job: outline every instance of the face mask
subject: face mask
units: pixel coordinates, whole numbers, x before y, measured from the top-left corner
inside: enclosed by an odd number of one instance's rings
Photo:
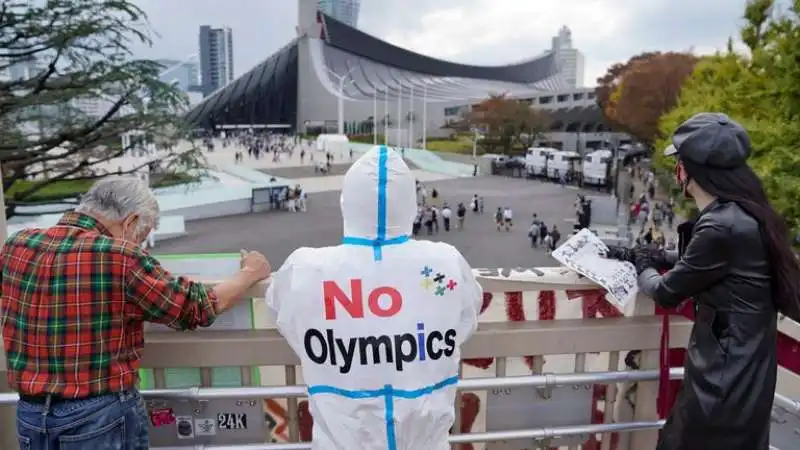
[[[675,168],[675,177],[678,184],[681,188],[683,195],[688,199],[693,199],[693,197],[688,191],[688,186],[690,179],[682,163],[678,161]]]

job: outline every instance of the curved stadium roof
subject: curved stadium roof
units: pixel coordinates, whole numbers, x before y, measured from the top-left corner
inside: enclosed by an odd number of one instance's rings
[[[559,76],[554,55],[549,52],[529,61],[503,66],[475,66],[439,60],[395,46],[320,13],[318,17],[322,25],[321,39],[309,39],[312,61],[322,82],[333,95],[339,83],[338,77],[348,76],[344,95],[355,100],[408,98],[411,89],[419,97],[426,95],[429,101],[451,101],[483,98],[492,93],[506,93],[510,95],[526,95],[565,88]],[[297,103],[298,38],[236,80],[208,97],[187,114],[186,119],[195,126],[211,127],[218,124],[295,123]]]
[[[389,99],[395,99],[399,96],[407,99],[410,89],[421,97],[424,91],[430,101],[447,101],[484,98],[491,93],[507,93],[511,95],[522,95],[556,90],[560,87],[559,78],[546,75],[549,71],[548,65],[549,55],[542,60],[535,61],[525,69],[538,69],[542,77],[529,83],[517,83],[501,80],[474,78],[462,76],[425,73],[408,69],[403,66],[386,64],[318,41],[312,43],[312,57],[320,60],[320,66],[325,68],[325,72],[319,75],[327,77],[333,87],[339,84],[338,78],[349,74],[349,80],[345,88],[345,95],[356,100],[367,100],[376,96],[380,99],[387,95]],[[463,70],[454,73],[470,73]]]
[[[323,14],[322,18],[323,30],[323,38],[328,45],[379,64],[402,69],[422,75],[478,79],[523,84],[535,83],[556,75],[557,71],[554,55],[550,52],[524,62],[500,66],[481,66],[461,64],[437,59],[410,51],[386,42]]]

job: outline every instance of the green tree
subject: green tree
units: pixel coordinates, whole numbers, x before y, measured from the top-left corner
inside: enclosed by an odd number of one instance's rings
[[[674,107],[683,83],[692,72],[697,61],[697,56],[686,53],[669,52],[655,55],[648,59],[633,63],[612,96],[613,100],[614,121],[623,130],[641,142],[651,145],[658,135],[659,117]]]
[[[540,111],[534,109],[527,103],[501,95],[492,95],[487,99],[474,106],[468,117],[468,123],[485,131],[483,137],[480,141],[480,146],[487,152],[499,151],[504,154],[512,154],[514,148],[525,148],[529,146],[543,133],[549,129],[550,123],[550,118]]]
[[[597,86],[595,90],[596,96],[596,103],[604,113],[608,122],[616,127],[621,127],[614,120],[614,114],[609,112],[609,108],[613,108],[614,99],[612,98],[620,85],[625,75],[635,63],[646,61],[659,54],[658,52],[646,52],[641,54],[634,56],[624,63],[616,63],[609,67],[604,75],[600,77],[596,80]]]
[[[188,105],[186,96],[174,87],[159,80],[159,74],[165,68],[151,60],[135,58],[130,48],[136,43],[150,44],[146,14],[129,0],[51,0],[36,2],[21,0],[4,0],[0,6],[0,155],[7,216],[16,215],[18,207],[35,202],[43,191],[49,191],[50,200],[58,198],[58,185],[75,185],[104,175],[109,168],[110,162],[145,141],[166,149],[159,157],[158,171],[165,174],[181,173],[199,166],[203,160],[196,148],[173,150],[175,141],[185,136],[184,127],[178,118]],[[121,137],[133,131],[139,139],[123,146]],[[120,173],[130,173],[148,166],[143,164]],[[64,191],[63,197],[73,197],[79,193]]]
[[[800,86],[797,82],[800,78],[800,0],[795,0],[791,8],[783,14],[773,14],[773,0],[755,0],[748,3],[744,15],[746,22],[741,31],[741,38],[749,50],[749,55],[736,54],[730,50],[702,59],[683,86],[677,106],[662,117],[659,127],[662,139],[658,144],[658,148],[664,148],[670,135],[679,124],[694,114],[705,111],[724,112],[744,125],[750,133],[753,149],[750,163],[762,179],[772,202],[794,228],[800,226],[800,126]],[[656,152],[655,165],[664,175],[671,174],[674,162]]]

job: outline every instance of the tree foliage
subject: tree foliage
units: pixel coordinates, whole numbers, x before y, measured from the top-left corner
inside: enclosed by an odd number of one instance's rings
[[[601,110],[605,111],[609,104],[612,95],[621,82],[624,75],[632,65],[640,61],[646,60],[659,53],[647,52],[632,57],[626,63],[616,63],[607,69],[606,74],[597,79],[596,96],[596,101]]]
[[[490,97],[473,107],[471,112],[465,118],[467,123],[474,127],[478,127],[483,134],[480,144],[484,151],[511,154],[514,148],[528,148],[543,133],[548,130],[551,122],[550,118],[542,111],[538,111],[525,102],[509,98],[504,95],[491,95]]]
[[[598,80],[597,99],[605,117],[615,128],[625,132],[642,142],[650,144],[657,138],[660,117],[675,106],[682,84],[692,72],[697,60],[696,56],[686,53],[669,52],[667,53],[647,53],[633,57],[626,63],[612,66],[606,75]]]
[[[170,148],[173,142],[184,135],[182,124],[175,118],[187,105],[186,96],[171,85],[160,81],[159,74],[164,68],[152,60],[135,58],[130,49],[137,43],[150,44],[145,13],[129,0],[51,0],[36,2],[24,0],[4,0],[0,6],[0,154],[7,215],[15,215],[17,207],[30,203],[42,189],[64,180],[92,179],[103,175],[109,162],[132,149],[123,147],[120,136],[135,131],[163,148]],[[170,151],[158,154],[161,172],[179,172],[198,165],[200,158],[198,149]],[[86,104],[99,105],[95,111],[86,108]],[[136,171],[142,167],[136,167],[123,173]]]
[[[754,0],[748,3],[744,16],[746,22],[741,31],[741,39],[749,50],[749,55],[740,55],[730,50],[703,59],[683,86],[677,106],[661,118],[660,126],[661,140],[657,147],[664,148],[668,143],[668,138],[681,122],[697,113],[708,111],[725,113],[741,123],[748,129],[753,147],[750,163],[763,180],[772,202],[793,227],[800,226],[800,123],[800,53],[800,0],[794,0],[793,6],[785,13],[773,14],[773,0]],[[656,151],[655,166],[666,173],[671,173],[674,163]]]

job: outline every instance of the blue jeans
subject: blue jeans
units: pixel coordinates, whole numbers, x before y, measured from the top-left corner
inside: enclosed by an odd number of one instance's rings
[[[104,395],[85,399],[48,401],[42,404],[20,401],[17,407],[17,428],[20,450],[144,450],[148,449],[148,418],[142,397],[136,389]]]

